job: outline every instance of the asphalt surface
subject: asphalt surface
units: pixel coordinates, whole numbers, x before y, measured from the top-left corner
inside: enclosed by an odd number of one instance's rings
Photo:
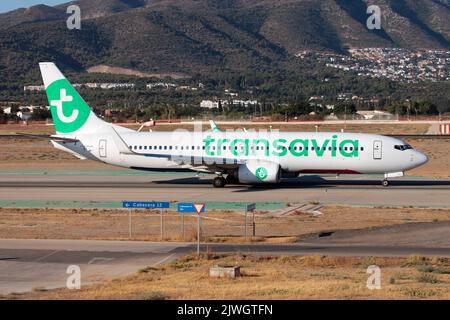
[[[177,248],[181,250],[187,244],[181,244],[105,241],[63,240],[2,240],[0,242],[0,294],[22,293],[41,288],[51,289],[66,286],[66,282],[70,274],[67,273],[69,266],[78,265],[81,271],[81,285],[93,284],[114,278],[135,273],[140,269],[149,266],[155,266],[175,259],[179,253],[171,251]]]
[[[286,181],[276,185],[259,185],[255,186],[237,185],[229,185],[221,189],[212,188],[210,178],[165,176],[64,176],[13,176],[0,176],[0,200],[41,200],[88,201],[152,200],[167,201],[217,201],[240,202],[244,201],[309,202],[319,202],[325,204],[390,206],[439,207],[450,207],[450,180],[402,178],[392,180],[390,188],[381,187],[381,178],[367,177],[335,177],[323,178],[316,176],[310,176]]]

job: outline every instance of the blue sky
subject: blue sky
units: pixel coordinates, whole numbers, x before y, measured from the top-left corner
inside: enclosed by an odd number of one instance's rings
[[[46,4],[52,6],[71,1],[69,0],[5,0],[7,1],[4,0],[0,1],[0,13],[2,13],[16,9],[21,8],[26,8],[39,4]]]

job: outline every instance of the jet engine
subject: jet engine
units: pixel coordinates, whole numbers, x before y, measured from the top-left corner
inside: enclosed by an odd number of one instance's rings
[[[237,176],[240,183],[249,183],[253,184],[258,183],[279,183],[281,175],[280,165],[274,162],[261,160],[251,160],[246,163],[241,165],[240,165],[237,171]]]

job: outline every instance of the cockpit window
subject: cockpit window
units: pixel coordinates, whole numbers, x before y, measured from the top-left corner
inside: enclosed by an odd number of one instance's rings
[[[413,149],[413,147],[411,145],[407,144],[403,145],[395,145],[395,149],[402,151]]]

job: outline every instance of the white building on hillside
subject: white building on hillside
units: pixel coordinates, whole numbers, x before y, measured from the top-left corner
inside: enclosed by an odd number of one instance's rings
[[[201,108],[205,108],[210,109],[217,108],[219,107],[219,103],[218,101],[204,100],[202,102],[201,100],[200,106]]]

